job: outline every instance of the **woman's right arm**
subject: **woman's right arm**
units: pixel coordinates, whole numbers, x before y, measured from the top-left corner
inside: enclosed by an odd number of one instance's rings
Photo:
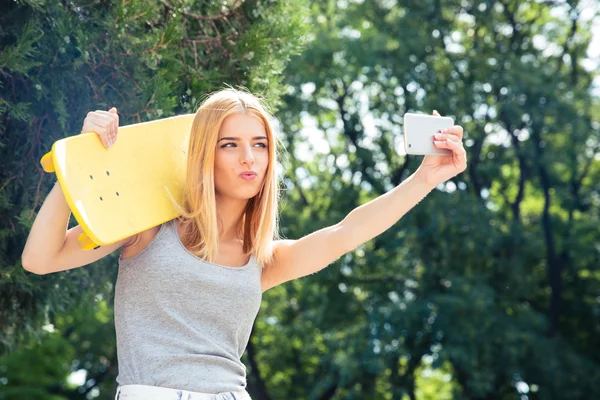
[[[86,265],[98,260],[123,246],[134,242],[137,235],[122,240],[93,250],[80,250],[77,238],[83,231],[79,225],[67,231],[69,219],[71,212],[58,182],[57,182],[46,198],[35,219],[22,254],[22,266],[28,271],[38,274],[45,274],[75,268]],[[90,112],[84,122],[82,133],[93,131],[98,133],[104,145],[108,148],[116,139],[118,124],[118,117],[114,108],[108,112],[102,111]]]

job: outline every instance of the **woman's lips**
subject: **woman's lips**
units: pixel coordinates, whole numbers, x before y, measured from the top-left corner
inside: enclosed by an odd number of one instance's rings
[[[249,172],[240,174],[241,179],[249,180],[253,180],[256,178],[257,174],[253,172]]]

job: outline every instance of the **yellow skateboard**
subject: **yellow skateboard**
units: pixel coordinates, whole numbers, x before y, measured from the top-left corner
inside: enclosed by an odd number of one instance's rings
[[[178,217],[179,213],[171,201],[168,192],[179,204],[186,175],[189,134],[195,114],[188,114],[158,120],[119,127],[118,138],[112,147],[106,149],[96,133],[92,132],[69,137],[55,141],[50,152],[43,156],[40,162],[45,172],[55,172],[68,204],[75,218],[84,231],[78,239],[81,248],[87,250],[113,243]]]

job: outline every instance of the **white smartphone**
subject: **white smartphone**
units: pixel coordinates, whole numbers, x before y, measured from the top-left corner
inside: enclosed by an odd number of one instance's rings
[[[424,114],[406,113],[403,120],[403,132],[405,149],[407,154],[416,155],[449,155],[453,152],[448,149],[442,149],[435,147],[433,142],[434,136],[440,129],[449,128],[454,125],[454,120],[450,117],[443,117]]]

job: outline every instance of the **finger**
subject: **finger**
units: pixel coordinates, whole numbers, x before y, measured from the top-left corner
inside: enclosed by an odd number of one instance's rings
[[[102,111],[104,112],[95,114],[92,120],[100,126],[106,126],[109,132],[108,135],[110,137],[115,137],[117,132],[118,126],[118,119],[115,118],[115,114],[110,113]]]
[[[89,133],[94,132],[100,135],[102,135],[107,131],[106,126],[106,125],[100,123],[93,119],[87,119],[84,121],[84,125],[82,129],[81,133]]]
[[[458,142],[453,140],[447,140],[445,141],[434,141],[434,145],[439,148],[445,148],[453,151],[453,155],[457,156],[458,161],[466,164],[466,151],[463,146],[462,142]]]
[[[441,148],[450,149],[448,141],[444,140],[434,140],[434,144],[437,148]]]
[[[111,123],[117,119],[118,119],[118,115],[113,113],[100,110],[95,112],[96,113],[95,117],[99,118],[106,122],[107,124]]]
[[[455,158],[462,167],[463,170],[466,169],[466,151],[462,143],[463,142],[458,142],[451,140],[447,143],[450,143],[450,148],[452,149],[453,153],[456,158]]]
[[[439,132],[434,134],[434,139],[437,140],[443,141],[448,140],[452,140],[456,142],[460,142],[461,140],[457,135],[441,133],[440,134]]]
[[[116,114],[117,110],[114,106],[107,112],[102,110],[98,110],[97,113],[101,115],[105,116],[109,118],[112,131],[111,136],[117,137],[115,136],[118,134],[119,118],[118,114]]]
[[[460,148],[463,148],[462,143],[449,138],[448,139],[442,140],[434,140],[434,144],[439,148],[445,148],[453,150]]]
[[[113,121],[101,119],[96,119],[89,121],[95,125],[92,125],[102,131],[97,131],[101,136],[105,138],[107,143],[110,144],[109,142],[112,141],[115,135],[113,125]]]
[[[453,150],[457,150],[455,152],[459,153],[466,154],[466,151],[462,142],[449,138],[451,139],[446,140],[446,144],[447,142]]]
[[[108,125],[112,122],[114,118],[112,116],[113,114],[108,113],[104,114],[98,113],[100,112],[95,112],[92,116],[92,120],[100,124]]]
[[[114,118],[116,114],[117,116],[116,112],[107,111],[101,110],[96,110],[95,112],[99,114],[104,115],[108,117],[113,118]],[[112,110],[115,108],[113,107],[111,110]]]
[[[441,116],[438,112],[437,110],[433,110],[433,115],[436,116]]]
[[[463,138],[463,134],[464,134],[462,126],[456,125],[449,128],[443,129],[440,131],[443,133],[452,134],[458,136],[460,142]]]
[[[99,125],[93,121],[89,121],[84,128],[85,132],[95,132],[99,137],[104,146],[108,148],[111,146],[111,140],[109,136],[109,131],[108,127]]]

